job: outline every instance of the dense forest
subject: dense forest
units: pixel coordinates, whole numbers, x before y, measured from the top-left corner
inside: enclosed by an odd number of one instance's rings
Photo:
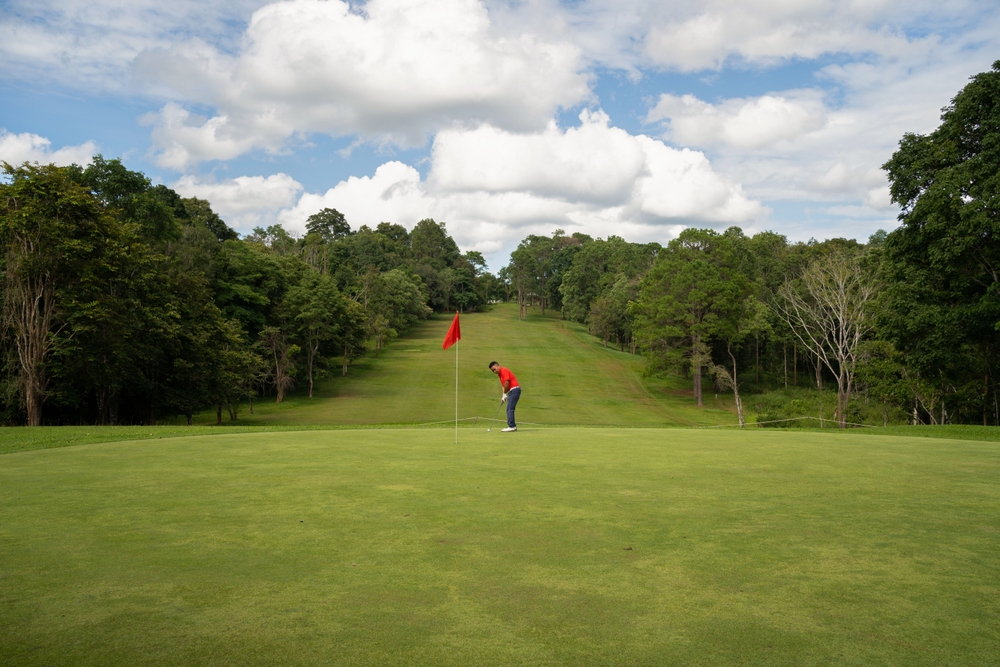
[[[317,210],[298,239],[276,224],[241,238],[203,200],[187,199],[112,160],[97,156],[87,168],[5,164],[0,190],[0,268],[4,282],[0,339],[0,422],[5,424],[148,423],[214,408],[219,422],[233,418],[263,395],[280,401],[297,382],[310,388],[322,373],[347,373],[352,359],[380,348],[433,311],[474,309],[495,301],[516,300],[522,316],[532,307],[583,323],[606,344],[645,357],[649,373],[681,373],[690,380],[699,405],[707,391],[731,394],[741,425],[746,419],[744,397],[753,396],[757,421],[783,425],[811,409],[811,396],[835,393],[834,418],[843,426],[853,423],[1000,423],[997,379],[1000,335],[1000,63],[974,78],[943,112],[941,126],[929,135],[906,135],[885,167],[902,224],[890,233],[878,232],[864,243],[842,238],[794,243],[770,231],[748,236],[740,230],[687,229],[665,246],[557,232],[526,237],[494,277],[477,251],[462,254],[443,223],[423,219],[412,230],[387,222],[354,230],[336,209]]]

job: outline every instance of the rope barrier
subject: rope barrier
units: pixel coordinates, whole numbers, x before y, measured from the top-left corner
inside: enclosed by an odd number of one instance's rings
[[[745,426],[757,426],[765,424],[780,423],[785,422],[807,420],[817,420],[821,423],[828,422],[839,426],[840,422],[836,420],[808,416],[806,417],[801,417],[776,420],[771,420],[760,422],[754,422],[745,424]],[[704,429],[709,428],[743,428],[738,424],[736,425],[720,425],[696,427]],[[844,422],[845,425],[868,428],[877,428],[877,426],[851,422]]]
[[[506,423],[506,419],[497,419],[486,417],[475,416],[471,417],[458,419],[457,421],[462,422],[475,420],[476,424],[480,420],[488,422],[495,422]],[[456,420],[453,419],[449,420],[430,422],[424,422],[408,424],[402,424],[402,426],[426,426],[444,424],[454,424]],[[549,426],[549,425],[541,423],[524,422],[519,420],[517,424],[521,424],[533,426]]]
[[[807,420],[814,420],[822,423],[830,423],[839,426],[840,422],[836,420],[807,416],[802,417],[746,423],[743,427],[737,424],[702,426],[691,426],[687,428],[700,429],[741,428],[788,422]],[[605,427],[621,427],[621,425],[609,424],[593,424],[589,425],[583,424],[578,425],[570,424],[550,424],[518,421],[518,425],[535,426],[582,426]],[[406,424],[396,424],[395,427],[415,427],[448,424],[455,424],[455,419],[447,420]],[[506,419],[487,417],[474,416],[456,420],[462,422],[473,422],[477,423],[481,420],[493,423],[506,423]],[[852,422],[843,422],[848,426],[865,428],[878,428],[877,426]],[[649,424],[648,428],[658,428]]]

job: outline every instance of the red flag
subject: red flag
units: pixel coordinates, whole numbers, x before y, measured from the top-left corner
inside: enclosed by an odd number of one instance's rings
[[[456,315],[451,325],[443,342],[442,347],[443,349],[447,349],[461,339],[459,319],[459,315],[456,311]]]

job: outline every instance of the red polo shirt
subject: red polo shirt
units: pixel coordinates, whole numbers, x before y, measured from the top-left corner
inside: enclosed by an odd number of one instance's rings
[[[499,370],[499,376],[498,374],[502,389],[508,379],[510,382],[509,390],[519,386],[519,383],[513,373],[508,369],[501,366]]]

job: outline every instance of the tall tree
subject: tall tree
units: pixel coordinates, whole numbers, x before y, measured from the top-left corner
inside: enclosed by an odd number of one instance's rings
[[[333,345],[345,324],[345,299],[337,289],[334,281],[331,277],[310,271],[299,284],[289,289],[286,299],[286,304],[293,317],[300,341],[306,352],[307,372],[309,384],[309,398],[313,397],[317,361],[321,356],[321,351],[325,345]]]
[[[859,348],[874,326],[873,300],[877,292],[876,283],[871,275],[863,271],[860,259],[856,254],[837,252],[815,259],[796,281],[789,278],[779,291],[779,307],[789,327],[800,343],[820,360],[836,379],[838,387],[837,418],[842,429],[846,427],[846,412],[852,389]]]
[[[281,404],[287,394],[294,386],[295,382],[294,377],[296,370],[293,358],[302,349],[297,345],[290,342],[286,333],[281,328],[272,325],[264,328],[260,333],[258,341],[258,346],[262,354],[269,358],[273,372],[271,380],[276,392],[276,402]]]
[[[660,369],[679,366],[690,368],[693,378],[693,389],[698,405],[702,405],[702,369],[712,364],[710,344],[713,337],[739,317],[742,303],[753,290],[752,283],[739,269],[732,238],[712,231],[689,228],[685,230],[660,253],[655,264],[643,280],[639,301],[635,308],[637,334],[650,355],[650,366]]]
[[[737,302],[734,316],[721,323],[715,337],[724,344],[732,366],[731,372],[724,364],[709,363],[709,369],[723,389],[732,389],[734,396],[734,400],[740,427],[745,426],[745,414],[740,393],[740,385],[738,377],[736,352],[748,337],[756,337],[767,332],[770,327],[768,320],[769,310],[766,305],[750,293],[747,297]]]
[[[611,236],[604,240],[582,239],[578,251],[573,253],[571,262],[560,277],[559,289],[564,317],[581,322],[586,321],[592,303],[623,274],[629,279],[641,279],[651,267],[661,249],[659,243],[639,244],[629,243],[617,236]],[[579,239],[581,235],[573,235]]]
[[[99,259],[103,251],[102,240],[113,235],[114,221],[87,190],[75,181],[72,169],[25,164],[16,168],[4,162],[3,170],[10,183],[0,183],[0,199],[4,206],[0,220],[0,243],[4,256],[4,274],[3,329],[13,334],[28,425],[41,426],[43,406],[48,396],[49,380],[46,370],[52,348],[54,335],[66,322],[60,318],[61,297],[66,290]]]
[[[904,366],[942,397],[947,390],[978,397],[978,415],[970,410],[965,420],[981,418],[985,424],[996,403],[1000,352],[997,332],[1000,328],[1000,60],[989,71],[976,75],[943,111],[940,126],[929,135],[906,134],[890,160],[883,165],[889,177],[892,200],[901,207],[900,226],[885,239],[883,268],[888,282],[879,330],[905,355]]]

